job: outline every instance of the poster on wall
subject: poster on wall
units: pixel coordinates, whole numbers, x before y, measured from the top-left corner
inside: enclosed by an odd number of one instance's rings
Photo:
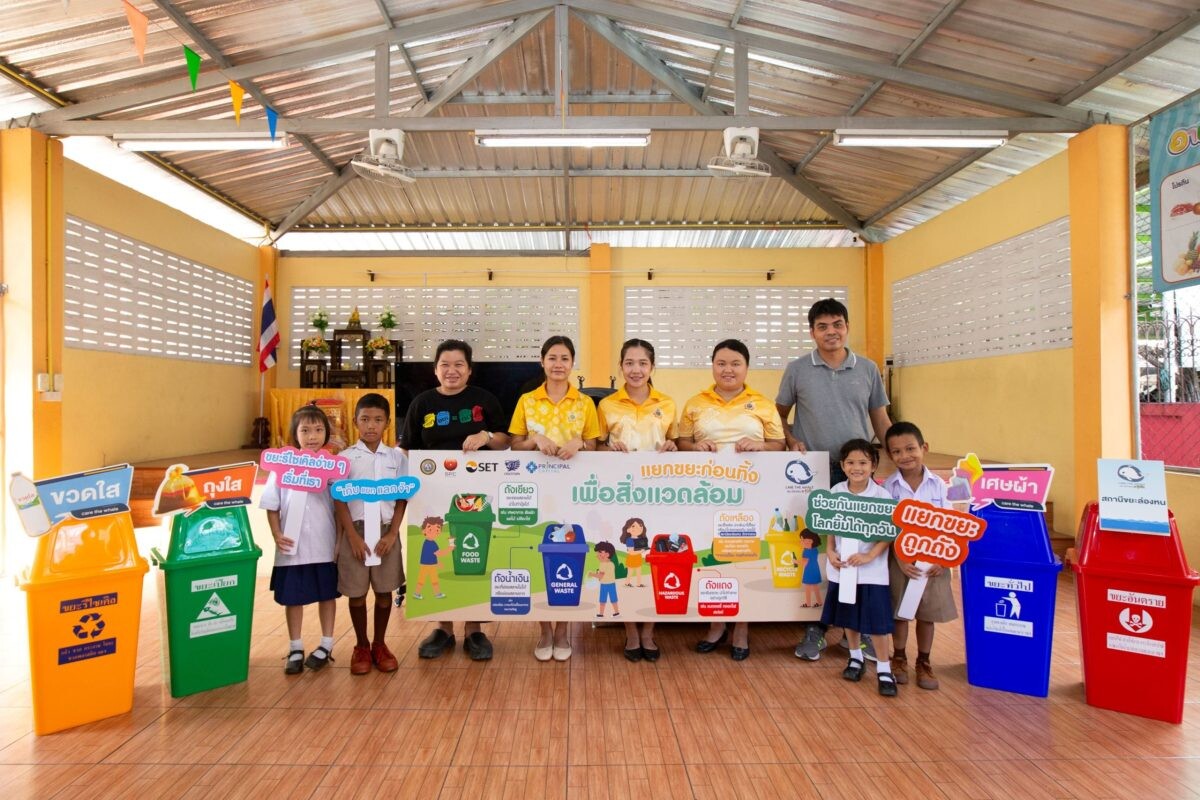
[[[1151,117],[1149,145],[1153,275],[1155,292],[1163,292],[1200,283],[1200,98],[1195,97],[1179,103]]]
[[[501,619],[606,621],[818,620],[824,595],[824,547],[819,537],[802,529],[810,493],[830,486],[827,453],[581,453],[567,461],[526,452],[468,453],[414,450],[409,453],[410,471],[421,480],[421,490],[408,502],[406,616],[451,620]]]

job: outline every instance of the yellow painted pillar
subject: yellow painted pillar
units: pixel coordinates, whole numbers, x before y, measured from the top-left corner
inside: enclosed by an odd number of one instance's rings
[[[1080,514],[1086,502],[1097,500],[1096,459],[1133,457],[1132,336],[1130,193],[1127,127],[1115,125],[1097,125],[1072,138],[1068,146],[1073,338],[1075,507]]]
[[[585,321],[588,343],[586,363],[579,365],[579,371],[585,378],[585,384],[590,386],[607,387],[609,375],[617,374],[616,356],[614,352],[612,296],[612,264],[611,247],[607,244],[593,244],[588,254],[590,311]]]
[[[865,268],[865,311],[865,353],[882,371],[884,364],[885,347],[884,338],[884,296],[885,292],[884,265],[884,248],[882,243],[867,243],[864,248]]]
[[[276,352],[276,365],[265,373],[265,380],[260,380],[261,389],[258,408],[265,408],[266,393],[277,386],[276,377],[279,371],[287,368],[286,362],[290,348],[297,345],[286,338],[284,321],[280,318],[281,302],[276,285],[277,277],[278,251],[275,247],[268,245],[258,247],[258,279],[255,291],[256,301],[253,328],[255,339],[255,356],[252,367],[257,374],[258,370],[257,344],[261,328],[261,317],[264,282],[269,281],[274,304],[277,322],[281,338],[280,344]]]

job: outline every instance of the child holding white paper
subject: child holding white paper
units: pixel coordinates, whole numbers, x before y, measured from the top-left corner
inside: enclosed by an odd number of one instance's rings
[[[908,668],[906,654],[910,618],[915,618],[918,653],[915,668],[917,686],[923,689],[936,690],[940,685],[931,668],[930,659],[935,623],[950,622],[958,617],[952,590],[951,570],[935,564],[911,564],[897,560],[893,552],[889,557],[890,586],[893,603],[897,611],[894,627],[893,641],[895,654],[893,668],[897,684],[908,683]],[[908,422],[897,422],[885,434],[885,445],[898,470],[884,482],[884,487],[895,500],[916,499],[943,508],[950,508],[952,504],[947,501],[945,482],[925,468],[924,459],[929,449],[918,426]],[[919,591],[921,579],[926,582],[914,615],[901,619],[901,606],[907,591]]]
[[[277,475],[271,472],[259,506],[266,510],[268,523],[276,545],[275,563],[270,578],[270,587],[278,604],[284,606],[289,640],[289,651],[285,666],[285,674],[299,674],[305,666],[314,671],[324,668],[332,660],[333,632],[338,593],[338,578],[335,556],[337,537],[332,498],[327,491],[306,492],[278,487]],[[294,413],[291,421],[288,444],[302,450],[317,451],[329,444],[330,422],[321,409],[314,405],[305,405]],[[322,635],[319,646],[305,658],[301,636],[304,606],[317,602]],[[288,516],[299,508],[303,516],[298,524]],[[285,535],[289,527],[298,531],[294,539]],[[292,495],[302,495],[299,503],[293,502]]]
[[[384,642],[392,605],[392,592],[403,592],[404,580],[399,529],[408,503],[404,500],[373,502],[354,500],[345,503],[335,500],[334,505],[341,538],[338,550],[338,588],[349,600],[349,611],[356,638],[350,664],[351,675],[369,674],[373,665],[382,672],[396,672],[399,662]],[[382,442],[390,417],[391,409],[389,400],[376,392],[362,395],[356,404],[354,421],[360,440],[340,454],[350,460],[349,479],[392,480],[407,473],[407,459],[403,452]],[[366,598],[369,589],[375,596],[373,638],[368,639]]]
[[[893,632],[893,611],[889,588],[889,578],[886,552],[890,546],[888,540],[870,543],[843,536],[830,536],[826,550],[828,587],[821,620],[823,624],[844,627],[850,658],[841,676],[848,681],[860,681],[864,670],[864,655],[860,646],[862,634],[883,635]],[[842,446],[839,456],[840,464],[848,479],[832,487],[830,491],[891,500],[891,495],[871,478],[880,460],[872,445],[864,439],[852,439]],[[880,636],[875,639],[877,660],[876,666],[879,694],[889,697],[897,696],[897,687],[888,656],[890,637]],[[839,584],[844,577],[847,583],[854,582],[856,587],[853,603],[842,602]]]

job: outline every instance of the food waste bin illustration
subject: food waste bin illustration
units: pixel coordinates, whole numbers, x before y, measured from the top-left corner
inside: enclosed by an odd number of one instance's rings
[[[164,666],[172,697],[181,697],[240,682],[247,679],[255,589],[256,564],[262,552],[254,542],[245,506],[215,508],[205,505],[189,514],[178,514],[173,518],[167,556],[152,548],[151,559],[161,569],[160,597],[166,608],[160,615],[163,624]]]
[[[33,562],[19,583],[26,594],[35,734],[42,735],[128,712],[132,706],[141,606],[143,577],[150,567],[138,553],[131,516],[125,512],[81,520],[67,517],[37,539]]]
[[[492,531],[495,515],[486,495],[478,494],[457,494],[452,499],[445,517],[446,526],[455,546],[452,555],[453,570],[455,575],[481,575],[486,573]]]
[[[1082,515],[1075,554],[1071,566],[1076,575],[1079,622],[1086,702],[1093,706],[1178,724],[1182,721],[1187,675],[1193,591],[1200,580],[1200,574],[1188,567],[1173,512],[1169,514],[1170,535],[1155,535],[1101,530],[1097,503],[1089,503]]]
[[[656,614],[662,615],[682,615],[688,612],[693,569],[697,558],[689,536],[682,534],[658,534],[653,539],[645,560],[650,564]]]
[[[583,530],[579,525],[549,524],[545,529],[543,541],[538,547],[538,551],[542,554],[548,606],[579,606],[584,575],[584,565],[588,549]]]
[[[772,580],[775,588],[795,589],[801,587],[803,561],[800,555],[801,551],[800,534],[798,530],[777,530],[773,524],[765,536],[769,551]]]
[[[987,534],[971,544],[961,572],[967,676],[969,684],[991,689],[1042,697],[1048,696],[1057,584],[1062,562],[1052,551],[1044,515],[1040,511],[1009,510],[990,504],[971,512],[987,522]]]

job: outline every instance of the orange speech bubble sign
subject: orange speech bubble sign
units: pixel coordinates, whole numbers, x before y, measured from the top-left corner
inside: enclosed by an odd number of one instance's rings
[[[893,513],[892,522],[901,530],[893,545],[896,558],[909,563],[919,561],[951,567],[960,565],[967,556],[969,542],[979,539],[986,530],[986,521],[968,513],[939,507],[926,502],[912,499],[906,499],[899,502]]]

